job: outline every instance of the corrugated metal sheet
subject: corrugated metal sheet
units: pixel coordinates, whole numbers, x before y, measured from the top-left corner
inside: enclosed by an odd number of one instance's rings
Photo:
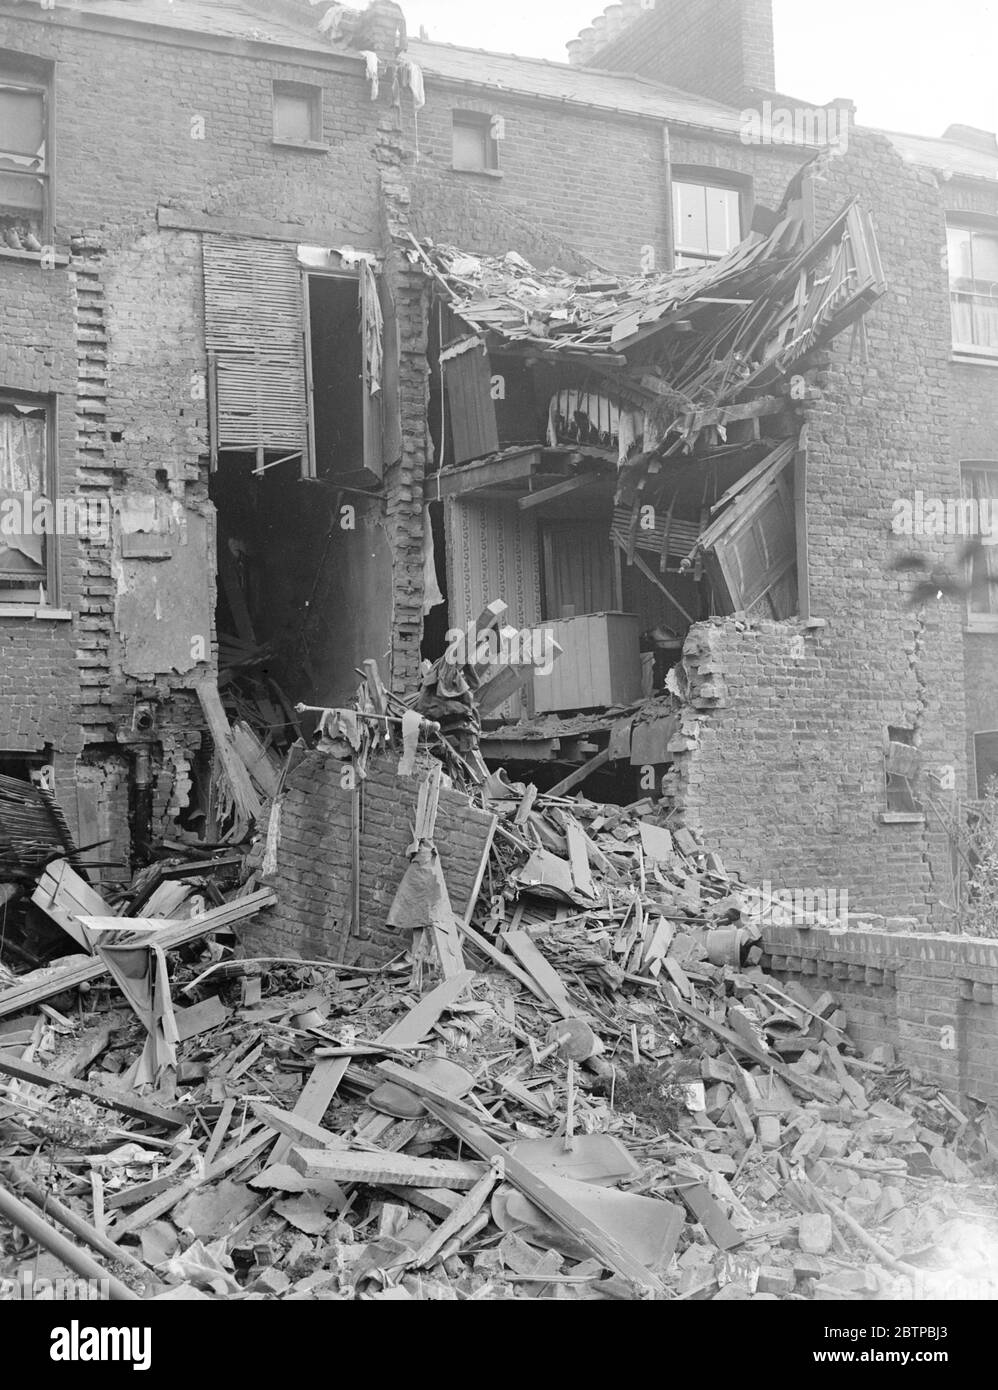
[[[205,236],[203,246],[206,346],[214,366],[212,387],[215,395],[212,414],[218,436],[212,439],[213,450],[304,450],[308,447],[303,302],[300,271],[293,246],[246,239]]]

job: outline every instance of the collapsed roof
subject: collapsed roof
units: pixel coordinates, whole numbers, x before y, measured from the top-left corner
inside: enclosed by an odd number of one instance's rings
[[[637,413],[620,448],[631,483],[640,486],[653,459],[691,450],[706,428],[723,434],[726,421],[739,418],[738,406],[786,378],[803,359],[861,318],[886,290],[873,223],[857,200],[851,200],[817,238],[807,241],[802,203],[790,201],[778,215],[759,210],[749,236],[716,263],[697,268],[630,277],[601,274],[580,278],[554,269],[539,271],[514,252],[500,259],[468,254],[454,247],[414,242],[413,256],[434,276],[453,312],[483,344],[547,362],[581,365],[601,380],[618,409]]]

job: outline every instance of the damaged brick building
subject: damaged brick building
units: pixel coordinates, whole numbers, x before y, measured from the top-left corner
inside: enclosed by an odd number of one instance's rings
[[[570,47],[570,66],[482,53],[407,37],[402,10],[383,0],[360,12],[295,0],[73,0],[54,9],[0,0],[0,410],[5,429],[3,493],[79,498],[109,526],[0,549],[0,772],[50,780],[80,842],[124,862],[151,837],[216,833],[207,715],[217,680],[233,713],[253,707],[262,738],[296,735],[294,705],[343,706],[370,657],[396,693],[417,691],[421,665],[496,599],[517,631],[549,631],[563,650],[551,676],[523,680],[483,730],[485,759],[556,781],[601,759],[588,786],[630,802],[653,787],[749,881],[846,889],[858,910],[943,926],[953,917],[953,849],[945,822],[998,768],[994,680],[998,611],[986,557],[972,559],[969,595],[911,607],[912,574],[891,567],[906,550],[952,568],[959,541],[896,529],[899,501],[996,497],[998,154],[993,135],[954,126],[938,141],[856,127],[842,102],[790,139],[754,137],[744,113],[801,108],[775,91],[771,4],[712,0],[614,5]],[[768,238],[788,307],[768,377],[735,331],[740,310],[781,303],[766,275],[745,297],[711,288],[740,244],[761,257]],[[725,382],[686,380],[685,338],[709,367],[711,341],[734,353]],[[660,417],[646,374],[676,385]]]

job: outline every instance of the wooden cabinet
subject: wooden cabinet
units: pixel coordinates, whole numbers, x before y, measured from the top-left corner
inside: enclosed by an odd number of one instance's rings
[[[535,674],[533,681],[534,703],[536,714],[628,704],[641,698],[640,621],[636,615],[608,612],[581,616],[547,623],[540,632],[545,636],[549,631],[562,652],[550,675]]]

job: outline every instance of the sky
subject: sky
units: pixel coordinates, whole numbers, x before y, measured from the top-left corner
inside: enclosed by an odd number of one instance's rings
[[[774,0],[777,89],[817,105],[841,96],[856,102],[858,123],[887,129],[938,136],[953,122],[998,132],[998,0],[835,0],[825,10],[803,0]],[[433,40],[565,62],[565,44],[603,10],[602,0],[400,0],[412,35],[424,26]]]

